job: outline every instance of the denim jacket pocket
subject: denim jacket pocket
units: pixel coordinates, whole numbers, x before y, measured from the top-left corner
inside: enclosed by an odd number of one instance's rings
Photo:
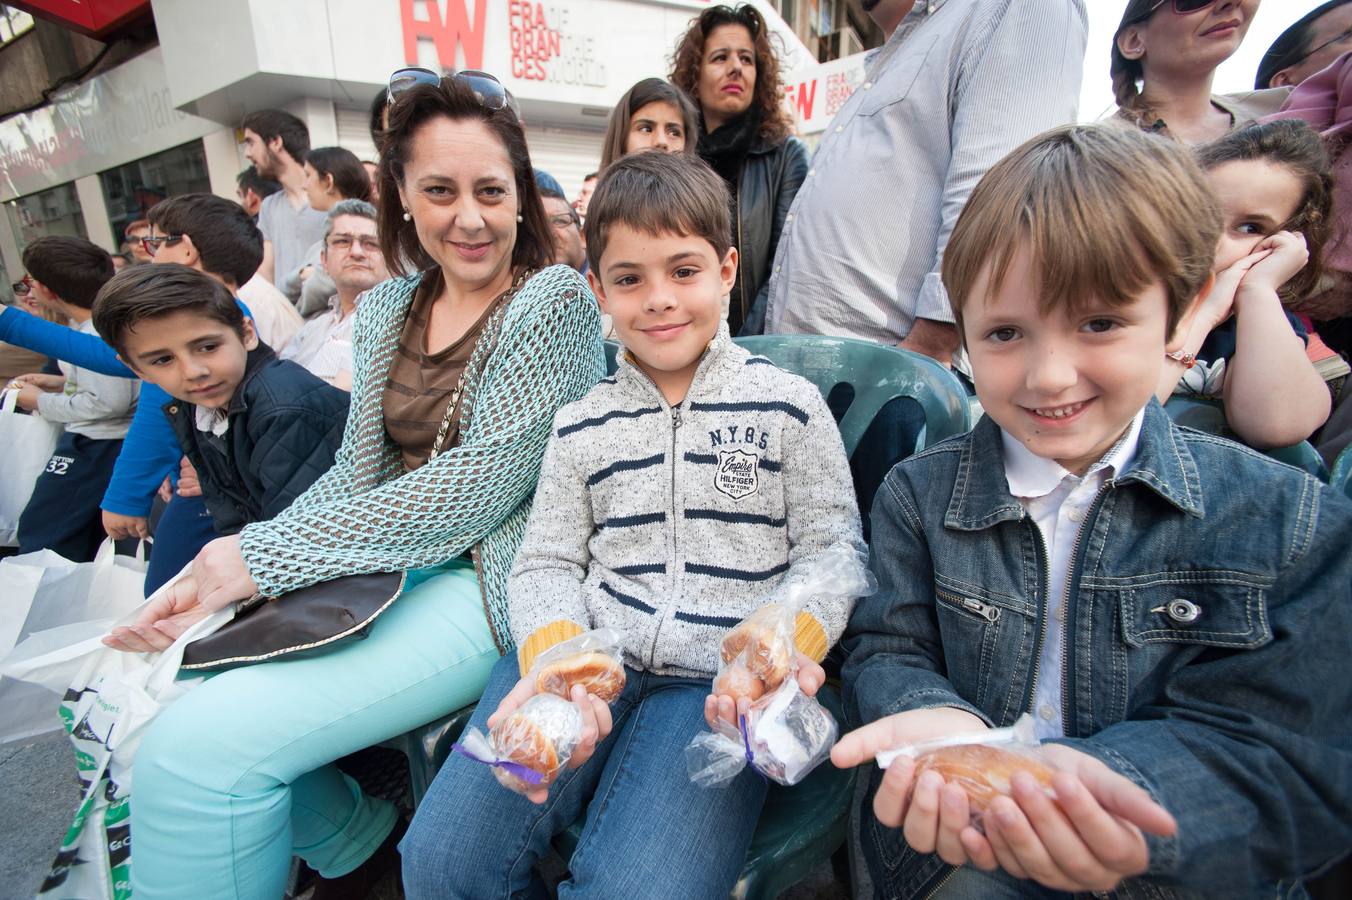
[[[1169,575],[1126,589],[1121,606],[1123,639],[1129,646],[1139,649],[1153,643],[1184,643],[1239,649],[1254,649],[1271,641],[1272,634],[1267,615],[1266,594],[1267,580],[1240,572],[1215,571]]]
[[[1008,677],[1008,671],[1022,671],[1031,655],[1036,636],[1036,612],[1018,601],[939,576],[935,583],[936,612],[948,664],[946,675],[960,695],[1001,721],[1020,704],[1021,688],[1017,679]],[[1004,673],[1003,677],[993,678],[994,673]]]
[[[1168,689],[1172,672],[1209,653],[1241,652],[1261,647],[1273,639],[1267,611],[1269,581],[1246,573],[1227,571],[1203,572],[1170,573],[1131,580],[1132,584],[1116,586],[1122,643],[1110,653],[1098,657],[1101,676],[1110,674],[1111,684],[1100,684],[1092,698],[1096,729],[1130,718],[1134,709],[1160,701]]]

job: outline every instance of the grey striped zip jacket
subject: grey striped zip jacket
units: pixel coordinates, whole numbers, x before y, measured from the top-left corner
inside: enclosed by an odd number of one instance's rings
[[[556,414],[527,529],[508,583],[510,628],[519,647],[538,631],[563,619],[588,628],[615,627],[626,633],[626,664],[659,674],[709,678],[717,669],[718,649],[724,632],[770,599],[790,568],[807,565],[830,545],[845,540],[864,550],[850,470],[834,420],[816,386],[731,343],[725,323],[701,360],[685,401],[672,408],[648,376],[623,357],[617,372]],[[850,611],[850,600],[814,597],[805,608],[824,630],[828,646],[840,638]]]

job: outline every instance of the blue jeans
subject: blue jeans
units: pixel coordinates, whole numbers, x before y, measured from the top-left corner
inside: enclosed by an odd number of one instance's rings
[[[191,561],[205,545],[221,535],[215,530],[212,518],[202,497],[181,497],[175,494],[165,506],[154,528],[154,540],[149,562],[144,590],[147,597],[176,575]]]
[[[376,621],[365,639],[350,641],[329,653],[238,668],[216,675],[169,706],[152,722],[134,759],[132,816],[134,893],[138,900],[241,898],[275,900],[283,894],[291,856],[297,854],[325,877],[338,877],[356,868],[377,849],[396,823],[392,805],[363,795],[356,783],[331,764],[334,760],[427,722],[477,699],[498,654],[483,614],[481,595],[471,562],[455,560],[440,571],[409,573],[415,584]]]
[[[690,898],[726,896],[738,877],[764,801],[766,782],[747,769],[723,789],[702,789],[688,779],[683,751],[693,736],[706,729],[702,712],[709,681],[661,676],[630,669],[623,694],[611,706],[615,727],[585,766],[564,772],[552,787],[546,804],[538,806],[499,785],[489,768],[454,753],[432,785],[402,843],[404,889],[409,900],[428,898],[494,898],[547,896],[534,868],[554,837],[585,814],[585,827],[569,865],[572,880],[559,887],[559,898],[596,897]],[[505,656],[494,669],[470,726],[480,728],[519,678],[516,659]]]

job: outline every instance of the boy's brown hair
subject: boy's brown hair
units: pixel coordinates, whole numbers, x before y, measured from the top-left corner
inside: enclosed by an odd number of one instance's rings
[[[960,330],[962,309],[984,271],[990,269],[989,291],[998,291],[1017,249],[1028,246],[1039,284],[1039,309],[1045,315],[1060,307],[1072,312],[1085,308],[1093,297],[1112,305],[1126,305],[1154,282],[1163,282],[1167,292],[1169,336],[1209,278],[1223,218],[1204,174],[1185,147],[1158,137],[1111,125],[1077,125],[1051,130],[1027,142],[996,164],[976,186],[957,222],[944,254],[942,275]]]
[[[142,321],[159,318],[181,312],[187,312],[214,320],[228,327],[243,340],[244,334],[244,315],[233,295],[221,282],[190,267],[173,263],[156,263],[127,268],[113,276],[99,291],[93,305],[92,319],[98,334],[126,359],[126,336]]]
[[[611,226],[621,223],[651,236],[669,232],[702,238],[710,243],[721,261],[731,245],[730,198],[723,180],[696,156],[649,151],[631,154],[615,161],[604,171],[589,202],[585,224],[586,246],[590,270],[601,278],[600,264]]]

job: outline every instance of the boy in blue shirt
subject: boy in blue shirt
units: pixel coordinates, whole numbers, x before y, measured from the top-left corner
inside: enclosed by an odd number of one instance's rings
[[[346,422],[348,394],[327,384],[293,362],[278,360],[271,349],[259,341],[252,320],[245,317],[228,288],[204,273],[177,263],[160,263],[119,272],[100,292],[92,312],[99,331],[117,350],[121,359],[146,382],[156,384],[174,399],[162,407],[181,448],[196,470],[205,501],[219,533],[234,534],[246,524],[276,516],[331,466]]]
[[[1347,791],[1352,779],[1352,688],[1342,669],[1352,647],[1352,505],[1316,480],[1226,440],[1174,426],[1153,396],[1168,354],[1177,351],[1209,276],[1221,222],[1216,201],[1184,148],[1133,131],[1091,126],[1057,130],[1031,140],[991,170],[971,196],[945,253],[944,274],[986,415],[972,432],[905,460],[888,475],[874,504],[872,565],[881,590],[857,605],[846,634],[845,699],[855,729],[832,752],[838,766],[871,763],[876,753],[902,744],[1010,724],[1027,711],[1057,772],[1051,796],[1026,772],[1012,775],[1012,796],[995,799],[974,829],[965,790],[901,756],[883,773],[873,767],[855,841],[879,895],[894,897],[1045,897],[1118,890],[1125,896],[1282,896],[1352,847]],[[1278,277],[1257,263],[1249,278]]]

